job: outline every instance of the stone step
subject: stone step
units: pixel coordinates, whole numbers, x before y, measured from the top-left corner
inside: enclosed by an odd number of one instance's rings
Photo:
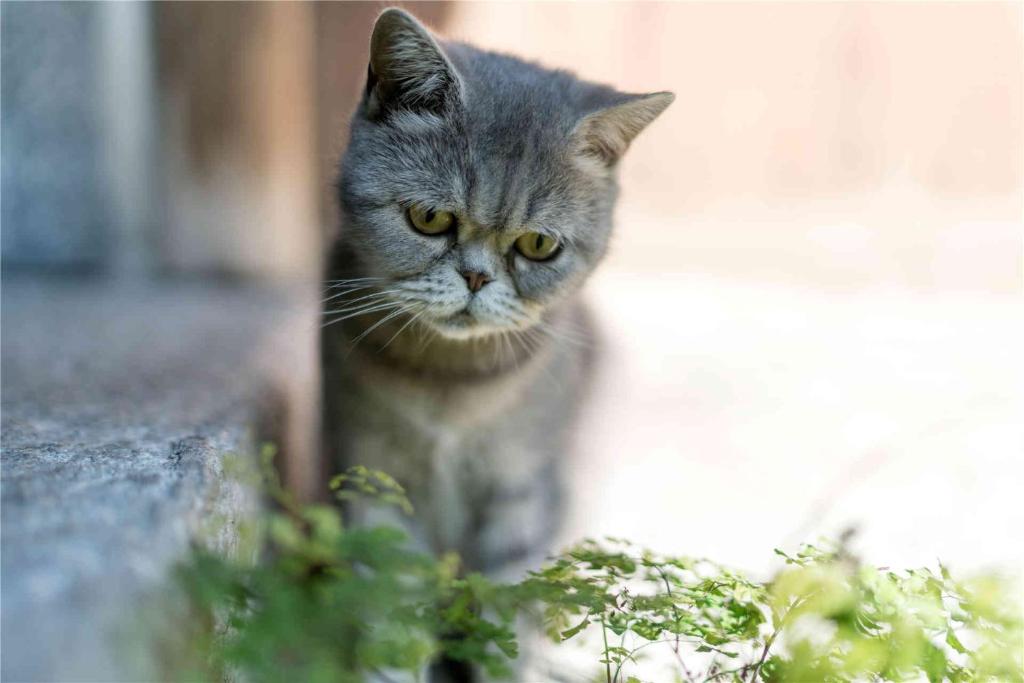
[[[272,439],[301,451],[301,439],[282,431],[282,424],[311,416],[315,294],[299,287],[233,286],[228,284],[49,281],[4,278],[2,314],[2,628],[4,680],[147,680],[154,676],[147,653],[126,646],[123,637],[144,594],[166,581],[168,571],[212,518],[223,521],[215,535],[201,540],[229,551],[239,522],[255,508],[255,496],[226,474],[222,463],[227,453],[251,457],[261,440]]]

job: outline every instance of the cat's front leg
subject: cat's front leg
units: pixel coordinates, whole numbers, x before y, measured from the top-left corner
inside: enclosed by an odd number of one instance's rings
[[[535,468],[524,477],[502,480],[491,487],[479,513],[480,521],[475,541],[474,566],[494,580],[511,582],[522,580],[529,569],[536,569],[557,549],[553,547],[556,533],[561,525],[563,509],[563,494],[561,478],[554,464],[544,464]]]

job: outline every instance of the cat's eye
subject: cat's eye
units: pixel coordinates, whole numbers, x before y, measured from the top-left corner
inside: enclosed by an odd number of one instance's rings
[[[444,211],[418,205],[413,205],[408,210],[408,220],[416,230],[427,235],[440,235],[449,231],[455,223],[455,216],[450,212]]]
[[[515,245],[518,252],[528,259],[536,261],[542,261],[547,260],[555,256],[559,250],[560,244],[558,240],[551,236],[536,232],[530,232],[522,235],[516,240]]]

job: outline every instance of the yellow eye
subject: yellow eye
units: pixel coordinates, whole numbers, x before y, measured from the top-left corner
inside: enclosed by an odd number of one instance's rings
[[[455,218],[452,213],[418,205],[414,205],[408,209],[408,218],[413,227],[420,232],[429,235],[440,235],[451,229],[455,222]]]
[[[557,252],[560,246],[559,242],[556,238],[536,232],[530,232],[520,236],[515,243],[516,248],[522,255],[531,260],[538,261],[543,261],[552,258]]]

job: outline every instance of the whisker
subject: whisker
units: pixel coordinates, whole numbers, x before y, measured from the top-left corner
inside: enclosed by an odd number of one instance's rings
[[[547,322],[540,322],[533,328],[545,334],[553,340],[565,342],[586,348],[592,345],[590,340],[573,334],[573,333],[559,328]]]
[[[407,305],[404,307],[389,313],[352,340],[351,345],[353,349],[359,342],[377,328],[383,324],[397,316],[415,309],[415,305]]]
[[[517,331],[519,335],[529,347],[531,353],[536,353],[540,350],[542,346],[541,342],[530,329],[522,329]]]
[[[540,351],[543,345],[541,341],[535,337],[531,329],[518,329],[512,331],[513,335],[518,338],[520,342],[529,355],[535,355]],[[548,363],[540,363],[540,367],[549,385],[558,388],[558,382]]]
[[[364,300],[378,298],[388,295],[398,293],[397,290],[384,290],[386,291],[376,292],[361,296],[353,300],[342,302],[344,305],[342,309],[338,309],[335,311],[324,311],[324,314],[342,311],[348,307]]]
[[[423,325],[420,325],[421,335],[421,342],[416,351],[416,355],[421,355],[426,352],[426,351],[437,337],[438,335],[434,330],[430,329]]]
[[[494,364],[499,367],[502,365],[501,360],[501,354],[502,348],[498,340],[497,336],[495,336],[494,341],[494,351],[495,349],[494,358]]]
[[[411,317],[405,324],[401,326],[397,332],[390,338],[385,343],[378,351],[378,353],[382,351],[398,337],[401,333],[418,319],[427,310],[424,308]]]
[[[371,303],[359,308],[359,309],[337,317],[327,322],[323,323],[323,327],[351,318],[375,312],[392,309],[402,305],[400,302],[389,301],[384,303]]]
[[[419,327],[420,333],[420,342],[416,349],[415,353],[418,355],[423,353],[433,341],[437,334],[430,326],[421,324]]]
[[[533,355],[533,350],[526,342],[520,330],[514,328],[509,330],[512,340],[516,342],[525,354],[529,355]]]
[[[358,278],[354,278],[330,280],[323,280],[324,284],[338,285],[339,284],[368,282],[381,281],[385,279],[381,277],[360,277]]]
[[[324,312],[324,315],[329,315],[355,313],[358,311],[362,311],[374,308],[380,306],[396,305],[400,303],[391,299],[377,299],[352,306],[348,306]]]
[[[321,303],[325,303],[328,301],[356,292],[372,288],[375,285],[365,285],[361,286],[354,286],[335,293],[323,299]],[[329,288],[324,292],[329,291],[335,288]]]
[[[380,283],[387,282],[386,278],[359,278],[350,280],[342,280],[324,281],[321,283],[323,288],[322,292],[325,294],[333,290],[344,289],[353,289],[359,287],[366,287],[373,286]]]
[[[508,331],[506,330],[500,333],[503,345],[507,345],[508,350],[514,367],[517,373],[519,368],[518,363],[518,359],[511,341],[510,342]]]

